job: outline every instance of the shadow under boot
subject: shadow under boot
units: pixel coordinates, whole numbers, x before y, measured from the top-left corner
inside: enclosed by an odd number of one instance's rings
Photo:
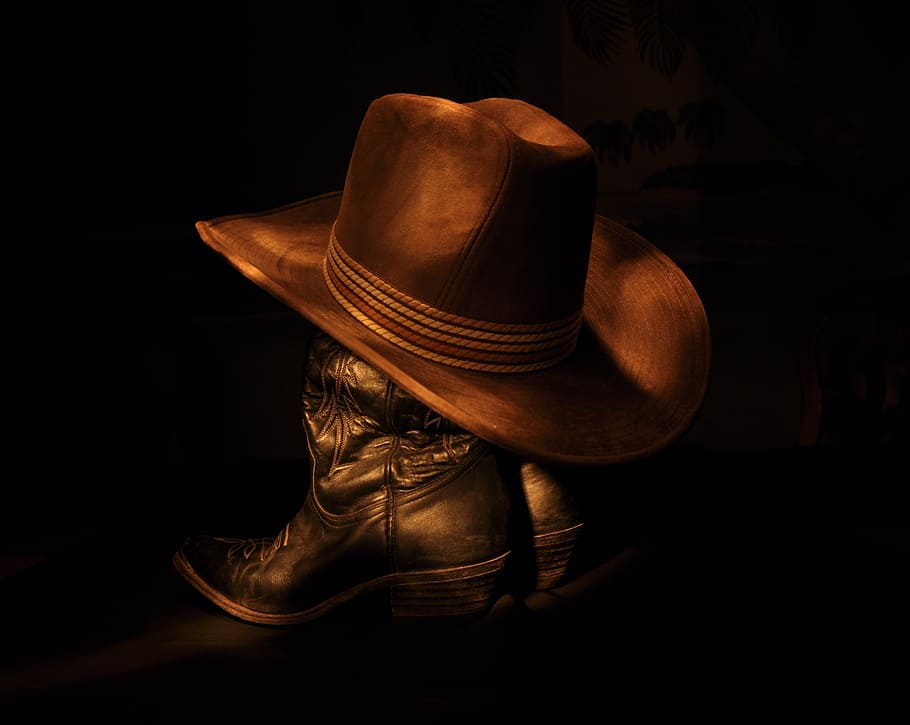
[[[274,538],[242,539],[202,535],[188,538],[173,556],[174,567],[198,592],[228,613],[246,622],[289,626],[310,621],[342,604],[370,592],[386,591],[394,622],[480,617],[490,609],[501,590],[509,553],[509,529],[512,501],[498,466],[495,448],[434,412],[329,336],[319,332],[311,339],[304,367],[303,422],[314,470],[303,506]]]

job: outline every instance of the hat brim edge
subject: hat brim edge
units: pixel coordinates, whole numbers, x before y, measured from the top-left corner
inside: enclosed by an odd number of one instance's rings
[[[653,455],[673,444],[688,430],[700,408],[707,388],[711,355],[708,322],[701,300],[683,271],[658,248],[623,225],[598,215],[594,225],[583,331],[576,353],[558,366],[537,372],[508,375],[464,370],[423,359],[378,336],[356,321],[335,301],[322,278],[322,262],[342,193],[332,192],[273,209],[247,214],[234,214],[196,223],[202,240],[244,276],[389,377],[435,411],[490,442],[530,460],[567,465],[600,465],[629,462]]]

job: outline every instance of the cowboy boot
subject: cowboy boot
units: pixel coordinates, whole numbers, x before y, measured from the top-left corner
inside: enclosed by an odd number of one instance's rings
[[[530,579],[534,590],[549,590],[565,582],[583,530],[584,524],[579,506],[569,488],[555,468],[528,461],[520,461],[519,472],[528,532],[530,536],[530,551],[527,560],[531,568]]]
[[[238,619],[261,624],[286,625],[304,623],[362,594],[380,589],[390,592],[393,621],[447,617],[477,617],[490,609],[498,594],[509,553],[510,494],[501,474],[495,448],[435,413],[326,334],[316,332],[310,342],[304,370],[303,423],[312,460],[312,475],[302,508],[274,538],[243,539],[202,536],[188,538],[173,556],[174,568],[205,597]]]

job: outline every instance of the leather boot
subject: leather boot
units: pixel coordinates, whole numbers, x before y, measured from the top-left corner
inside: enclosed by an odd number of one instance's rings
[[[573,556],[577,550],[584,524],[579,506],[557,468],[522,460],[519,464],[523,506],[526,511],[527,530],[530,537],[525,548],[531,586],[535,590],[548,590],[563,584],[569,575]],[[514,531],[513,538],[515,553],[520,551],[519,537]]]
[[[261,540],[200,536],[188,538],[173,556],[174,568],[205,597],[238,619],[261,624],[286,625],[306,622],[359,595],[376,590],[388,590],[394,621],[446,617],[476,617],[487,611],[498,596],[509,556],[511,499],[494,447],[435,413],[327,335],[317,331],[310,342],[304,370],[303,421],[312,460],[312,475],[302,508],[276,536]]]

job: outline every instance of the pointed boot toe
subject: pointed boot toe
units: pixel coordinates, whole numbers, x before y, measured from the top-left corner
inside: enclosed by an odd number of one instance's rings
[[[281,619],[284,609],[280,596],[269,597],[267,592],[268,562],[274,552],[275,538],[250,539],[227,538],[205,535],[198,535],[185,539],[174,555],[172,561],[175,569],[193,588],[220,608],[239,618],[252,622],[267,623],[276,622]]]
[[[241,539],[200,536],[188,539],[173,556],[174,568],[200,593],[223,610],[243,620],[260,624],[291,625],[309,621],[342,604],[374,590],[389,594],[384,599],[394,622],[479,618],[491,608],[500,593],[508,559],[511,498],[498,466],[494,447],[443,418],[326,335],[317,333],[310,341],[304,376],[303,420],[313,467],[303,506],[273,539]]]

